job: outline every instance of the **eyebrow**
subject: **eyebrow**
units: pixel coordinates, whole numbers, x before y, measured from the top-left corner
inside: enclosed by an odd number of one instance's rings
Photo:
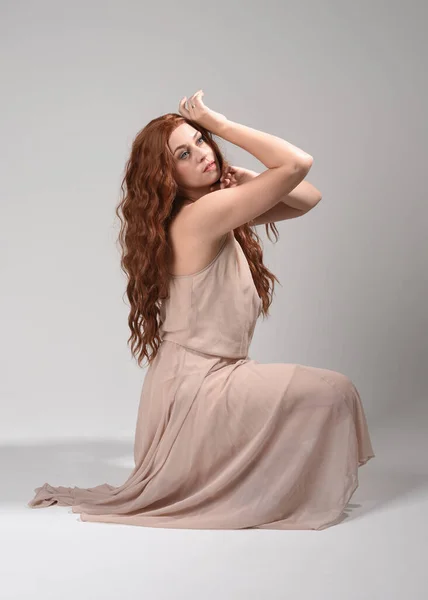
[[[173,154],[175,154],[178,149],[183,148],[187,146],[187,144],[182,144],[178,146],[177,147],[174,151]],[[200,132],[197,130],[193,136],[192,139],[194,139]]]

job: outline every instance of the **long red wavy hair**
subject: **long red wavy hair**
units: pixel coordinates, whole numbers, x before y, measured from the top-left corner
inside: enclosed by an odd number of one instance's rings
[[[131,352],[140,367],[145,356],[150,366],[156,355],[162,339],[159,334],[160,318],[161,299],[168,297],[170,276],[168,270],[173,255],[168,235],[168,226],[186,199],[181,193],[174,177],[175,165],[167,146],[170,134],[179,125],[186,122],[201,133],[216,155],[221,173],[225,172],[229,165],[210,131],[177,113],[168,113],[152,120],[136,135],[125,168],[125,172],[121,185],[122,196],[115,212],[121,223],[118,239],[121,249],[121,268],[128,280],[126,292],[130,305],[128,323],[131,333],[127,341],[131,346]],[[251,222],[234,229],[234,234],[247,258],[257,291],[262,301],[262,315],[267,317],[274,290],[274,280],[280,282],[263,264],[263,254],[258,234]],[[275,244],[279,237],[275,223],[266,223],[266,231],[270,240],[269,225],[275,235]]]

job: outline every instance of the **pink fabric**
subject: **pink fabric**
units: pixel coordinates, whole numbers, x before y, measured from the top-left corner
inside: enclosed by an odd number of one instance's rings
[[[147,371],[142,389],[135,435],[134,453],[135,467],[126,481],[117,487],[105,483],[92,488],[40,486],[28,506],[34,508],[52,505],[71,506],[74,513],[80,513],[81,520],[169,528],[226,529],[253,528],[278,529],[323,529],[337,522],[358,485],[358,467],[364,465],[374,454],[359,393],[349,377],[335,371],[296,364],[277,363],[263,364],[250,358],[247,353],[262,306],[246,258],[234,234],[230,231],[214,261],[194,275],[172,277],[170,298],[162,305],[162,342],[157,357]]]

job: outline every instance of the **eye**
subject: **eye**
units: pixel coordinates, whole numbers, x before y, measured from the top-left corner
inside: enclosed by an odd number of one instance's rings
[[[198,142],[202,140],[205,141],[205,139],[203,135],[202,135],[198,138]],[[187,153],[187,151],[184,151],[179,157],[181,160],[183,156],[183,155]]]

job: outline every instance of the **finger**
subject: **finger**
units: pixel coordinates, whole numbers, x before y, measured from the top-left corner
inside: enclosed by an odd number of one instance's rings
[[[190,99],[187,101],[189,118],[192,120],[196,119],[195,118],[195,112],[202,107],[202,105],[198,95],[197,96],[197,93],[192,95]]]
[[[185,116],[187,117],[189,114],[189,112],[185,105],[187,98],[186,96],[182,98],[179,104],[179,112]]]
[[[190,99],[191,103],[193,103],[193,105],[198,98],[199,94],[201,91],[202,90],[199,90],[193,94]]]
[[[201,108],[204,106],[203,103],[201,96],[201,91],[199,91],[194,95],[193,104],[195,104],[195,108],[197,107]]]

